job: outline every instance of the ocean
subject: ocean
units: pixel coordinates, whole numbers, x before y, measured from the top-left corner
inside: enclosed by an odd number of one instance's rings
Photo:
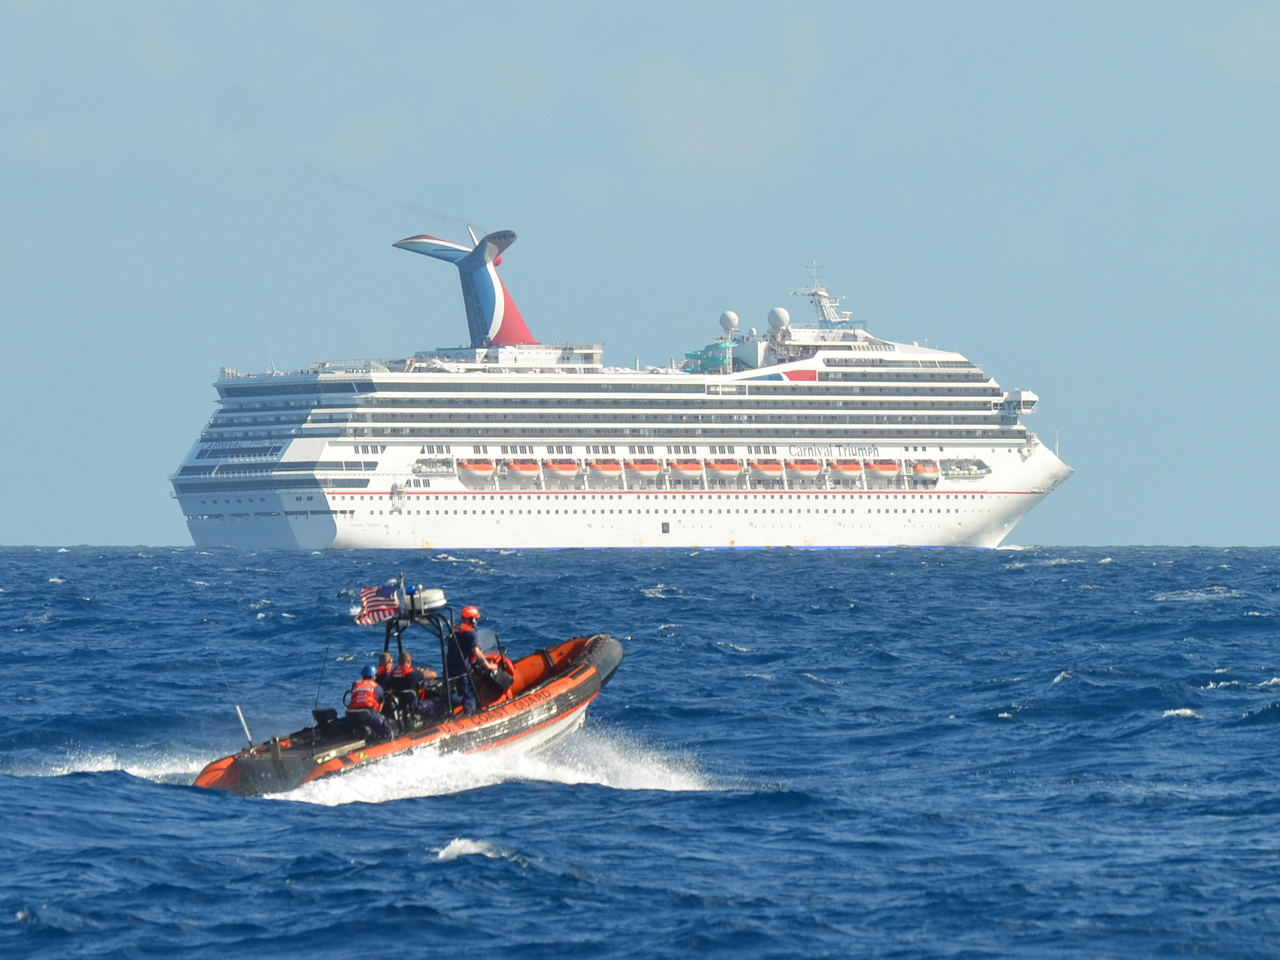
[[[1263,958],[1280,953],[1280,636],[1280,550],[1179,548],[871,549],[836,551],[585,551],[241,553],[229,550],[75,547],[0,549],[0,622],[10,686],[0,732],[0,949],[6,957],[299,957],[414,956],[613,957],[1132,957],[1180,953]],[[278,797],[249,799],[191,787],[198,769],[244,742],[220,664],[257,740],[303,726],[316,698],[331,706],[381,646],[382,630],[356,628],[348,614],[354,590],[404,572],[407,581],[442,587],[455,604],[474,603],[517,655],[586,631],[625,637],[627,658],[574,736],[540,755],[401,757]]]

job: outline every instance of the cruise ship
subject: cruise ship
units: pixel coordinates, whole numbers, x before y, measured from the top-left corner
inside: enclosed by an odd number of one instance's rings
[[[721,336],[664,368],[605,367],[601,344],[538,344],[496,271],[516,234],[503,230],[480,238],[472,231],[469,245],[420,234],[393,246],[455,265],[461,284],[471,345],[416,353],[401,360],[322,362],[291,373],[241,374],[225,367],[216,381],[218,407],[171,481],[195,544],[249,549],[398,548],[997,546],[1029,511],[1073,472],[1021,422],[1039,399],[1028,390],[1006,390],[962,354],[877,338],[852,319],[816,276],[798,292],[815,308],[812,322],[794,325],[786,308],[769,310],[764,330],[741,330],[733,312],[720,317]]]

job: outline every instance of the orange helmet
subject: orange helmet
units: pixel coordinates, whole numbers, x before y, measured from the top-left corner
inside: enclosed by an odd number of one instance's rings
[[[468,605],[461,610],[461,618],[464,620],[470,620],[474,621],[480,619],[480,612],[476,606],[472,605]]]

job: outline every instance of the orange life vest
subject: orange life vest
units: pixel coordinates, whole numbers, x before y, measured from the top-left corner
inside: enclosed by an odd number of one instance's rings
[[[380,710],[380,705],[376,696],[378,685],[374,679],[360,679],[352,685],[349,709],[365,709]]]
[[[390,672],[390,676],[395,679],[399,679],[404,677],[415,670],[414,666],[399,664]]]

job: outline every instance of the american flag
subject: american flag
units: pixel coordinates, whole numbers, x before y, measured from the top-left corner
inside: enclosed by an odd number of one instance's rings
[[[377,587],[365,587],[360,590],[361,605],[356,615],[356,624],[365,626],[377,624],[397,614],[400,610],[397,587],[392,585]]]

